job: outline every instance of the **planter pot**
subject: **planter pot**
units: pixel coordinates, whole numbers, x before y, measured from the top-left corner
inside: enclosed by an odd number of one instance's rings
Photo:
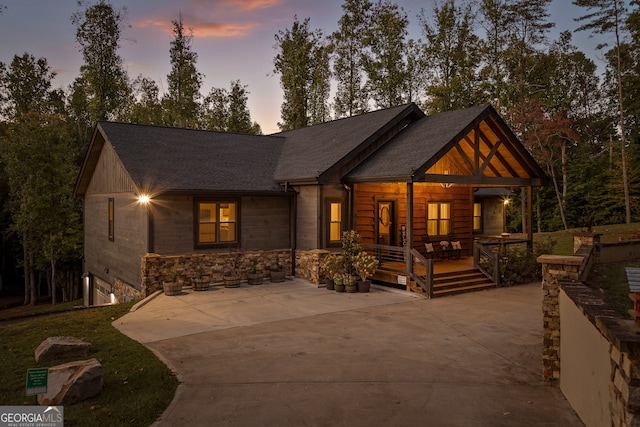
[[[356,293],[358,289],[357,288],[356,284],[352,284],[354,285],[345,286],[345,289],[347,293]]]
[[[282,282],[285,280],[286,272],[282,271],[270,271],[270,278],[271,282]]]
[[[343,284],[335,284],[334,287],[336,292],[345,292],[345,285]]]
[[[262,273],[247,273],[247,281],[249,285],[261,285],[263,282],[263,277]]]
[[[223,276],[223,282],[225,287],[228,288],[236,288],[240,286],[241,277],[239,275],[237,276]]]
[[[204,278],[197,279],[193,279],[192,288],[195,291],[207,291],[209,288],[210,282],[209,278],[208,278],[202,277]]]
[[[369,292],[370,290],[371,281],[369,280],[364,281],[364,282],[360,280],[360,281],[357,282],[357,288],[358,292]]]
[[[163,281],[163,290],[166,296],[172,296],[179,295],[182,291],[183,282],[181,281],[171,282]]]
[[[325,281],[327,290],[334,290],[334,280],[330,278],[325,278]]]

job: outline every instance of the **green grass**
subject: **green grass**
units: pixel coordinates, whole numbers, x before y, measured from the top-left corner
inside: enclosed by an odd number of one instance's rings
[[[73,336],[93,344],[88,358],[96,358],[103,366],[103,389],[99,396],[74,405],[65,406],[65,426],[149,426],[166,409],[173,397],[178,384],[177,378],[150,350],[119,332],[111,323],[128,312],[133,303],[125,303],[117,305],[65,312],[31,318],[14,323],[5,324],[0,327],[0,366],[4,366],[0,385],[0,402],[4,405],[35,405],[35,396],[25,396],[26,371],[30,368],[47,367],[69,362],[75,359],[66,359],[45,363],[36,363],[34,359],[34,349],[49,336]],[[3,315],[7,317],[13,309],[3,310]]]
[[[633,303],[629,298],[629,291],[628,282],[625,275],[625,267],[640,267],[640,260],[621,263],[596,265],[587,281],[587,285],[594,289],[599,290],[603,293],[605,301],[617,312],[629,319],[628,309],[633,308]],[[593,228],[592,232],[601,234],[601,242],[608,243],[629,239],[634,235],[640,234],[640,223],[599,226]],[[552,253],[558,255],[573,255],[573,235],[580,232],[579,228],[573,230],[534,234],[534,240],[549,238],[557,242]]]

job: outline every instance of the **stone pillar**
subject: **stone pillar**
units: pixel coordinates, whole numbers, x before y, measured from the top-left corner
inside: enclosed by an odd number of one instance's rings
[[[542,285],[543,337],[543,346],[542,350],[543,364],[543,380],[546,385],[559,387],[560,375],[560,326],[559,293],[560,289],[559,282],[563,280],[578,281],[579,269],[583,262],[583,257],[571,256],[541,255],[536,261],[542,265]]]
[[[573,236],[574,244],[574,248],[573,250],[575,254],[581,246],[587,246],[592,247],[600,243],[600,239],[603,234],[595,233],[578,233]]]

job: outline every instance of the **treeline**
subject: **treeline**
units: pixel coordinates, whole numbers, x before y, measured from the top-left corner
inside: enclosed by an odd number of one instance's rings
[[[337,30],[329,35],[311,28],[310,18],[301,21],[295,18],[292,26],[276,35],[275,71],[280,74],[284,95],[279,126],[285,130],[409,102],[416,102],[429,114],[487,103],[493,105],[548,174],[552,185],[534,192],[534,224],[523,223],[526,202],[519,192],[514,195],[521,209],[510,209],[509,231],[547,231],[637,220],[640,213],[639,113],[640,67],[640,17],[637,0],[574,0],[571,6],[582,13],[579,30],[594,36],[594,48],[604,59],[604,73],[600,74],[595,62],[573,44],[571,32],[562,32],[556,40],[549,37],[553,26],[548,11],[552,0],[527,0],[437,1],[431,10],[422,9],[417,16],[422,38],[408,39],[409,16],[401,7],[389,0],[345,0]]]
[[[640,212],[639,106],[640,67],[639,63],[640,23],[637,0],[575,0],[572,6],[585,12],[579,29],[611,43],[596,46],[605,60],[604,73],[572,43],[572,34],[564,31],[555,41],[548,36],[554,25],[549,19],[550,0],[523,0],[441,1],[416,16],[422,30],[421,39],[408,39],[409,15],[391,0],[344,0],[336,31],[329,34],[311,27],[311,19],[294,17],[292,26],[275,33],[273,71],[279,76],[283,94],[280,129],[287,130],[414,101],[429,114],[491,102],[551,177],[552,186],[535,191],[535,224],[524,224],[518,208],[510,216],[512,232],[534,227],[536,231],[634,221]],[[82,249],[81,205],[73,196],[74,183],[97,120],[108,120],[233,132],[262,133],[259,125],[252,121],[247,104],[249,90],[238,79],[225,88],[203,89],[203,75],[197,68],[198,54],[192,50],[192,32],[184,26],[181,15],[172,23],[173,35],[168,54],[171,70],[166,77],[167,93],[161,93],[157,82],[145,76],[128,77],[118,50],[126,25],[126,8],[117,10],[106,0],[100,0],[75,13],[71,20],[84,61],[74,82],[66,89],[53,88],[55,76],[45,59],[25,53],[0,66],[0,196],[2,200],[3,259],[1,272],[5,287],[24,279],[25,303],[34,303],[38,295],[50,295],[54,304],[58,288],[65,300],[77,297],[80,282]]]

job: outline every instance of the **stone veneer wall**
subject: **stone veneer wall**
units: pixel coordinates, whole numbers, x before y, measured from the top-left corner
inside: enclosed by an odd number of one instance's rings
[[[317,285],[320,285],[324,278],[320,274],[320,268],[323,260],[330,252],[326,250],[315,249],[317,250],[304,251],[296,250],[296,277],[305,279]]]
[[[278,262],[290,276],[292,271],[291,250],[285,249],[283,250],[234,252],[202,254],[171,255],[147,254],[141,258],[142,295],[147,296],[156,291],[162,289],[162,281],[170,275],[173,268],[177,269],[178,279],[184,281],[184,286],[189,286],[200,266],[204,269],[203,274],[211,277],[211,283],[221,283],[223,275],[231,271],[233,260],[237,259],[237,267],[244,279],[246,279],[246,273],[252,270],[255,260],[257,270],[263,272],[265,277],[269,277],[269,270]]]
[[[559,386],[562,378],[560,367],[561,347],[560,349],[561,319],[562,315],[559,304],[559,296],[561,289],[589,320],[592,325],[609,343],[610,365],[602,368],[611,370],[608,403],[611,414],[611,425],[617,427],[640,427],[640,328],[631,320],[625,320],[606,305],[599,294],[578,281],[578,273],[585,258],[577,256],[563,256],[543,255],[538,258],[538,262],[542,264],[543,276],[542,284],[543,296],[543,378],[546,385]]]
[[[541,255],[537,261],[542,264],[542,286],[543,336],[543,349],[542,353],[543,363],[543,380],[546,385],[559,386],[560,376],[560,335],[559,284],[560,280],[578,280],[579,270],[583,261],[583,257],[575,256],[565,256]]]

